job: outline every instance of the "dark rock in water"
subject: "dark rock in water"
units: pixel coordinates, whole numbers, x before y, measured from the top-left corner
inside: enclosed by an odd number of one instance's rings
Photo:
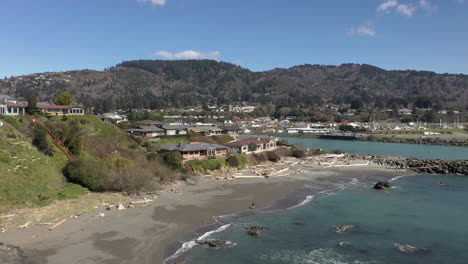
[[[357,226],[353,225],[348,225],[344,224],[339,226],[334,229],[334,232],[339,233],[343,233],[347,231],[357,231],[359,228]]]
[[[347,242],[341,242],[338,244],[340,247],[347,248],[351,246],[351,244]]]
[[[230,246],[232,244],[229,242],[218,240],[197,240],[194,242],[200,245],[206,245],[213,248],[225,248]]]
[[[261,232],[262,228],[254,226],[250,227],[250,228],[248,232],[248,235],[253,236],[261,236],[262,232],[262,230]]]
[[[431,251],[427,249],[423,248],[417,248],[413,246],[407,245],[394,244],[394,245],[398,251],[405,254],[416,255],[426,255],[431,253]]]
[[[305,223],[301,221],[296,221],[298,222],[293,222],[292,224],[299,226],[305,226]]]
[[[5,244],[0,242],[0,263],[13,264],[18,264],[25,263],[25,256],[23,255],[23,251],[18,247]]]
[[[387,189],[391,188],[391,186],[389,182],[385,181],[381,181],[377,183],[376,183],[374,187],[374,189]]]

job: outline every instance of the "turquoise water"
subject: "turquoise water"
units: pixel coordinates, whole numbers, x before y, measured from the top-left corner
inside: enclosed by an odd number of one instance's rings
[[[323,149],[327,151],[336,150],[341,150],[351,154],[386,156],[410,157],[426,159],[468,159],[468,147],[439,146],[433,145],[404,144],[398,143],[369,142],[363,141],[339,140],[311,138],[281,137],[290,143],[299,145],[305,148],[316,149]]]
[[[212,249],[199,246],[194,247],[181,259],[192,264],[242,264],[246,263],[261,264],[361,263],[416,263],[434,264],[447,263],[468,263],[468,211],[465,206],[468,199],[468,178],[461,176],[408,176],[392,181],[395,188],[388,191],[377,191],[372,189],[373,184],[378,178],[359,181],[355,180],[342,190],[325,193],[318,192],[310,185],[310,192],[317,196],[310,202],[297,208],[260,214],[239,219],[230,224],[223,232],[211,234],[208,238],[232,241],[233,247],[222,249]],[[425,254],[404,254],[397,249],[396,244],[428,249]],[[343,224],[355,225],[359,228],[356,232],[334,233],[333,228]],[[262,237],[252,237],[247,235],[247,228],[251,226],[265,226]],[[340,242],[350,243],[347,247],[338,246]],[[438,185],[440,181],[446,182],[449,186]],[[340,184],[332,183],[342,189]]]

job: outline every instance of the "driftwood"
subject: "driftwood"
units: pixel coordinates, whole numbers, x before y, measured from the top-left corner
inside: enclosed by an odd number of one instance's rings
[[[49,228],[50,231],[56,228],[68,220],[66,219],[64,219],[62,220]]]
[[[130,202],[130,204],[139,204],[152,202],[154,200],[149,199],[148,200],[134,201]]]
[[[19,228],[27,228],[29,225],[30,224],[33,222],[28,222],[23,225],[19,226]]]

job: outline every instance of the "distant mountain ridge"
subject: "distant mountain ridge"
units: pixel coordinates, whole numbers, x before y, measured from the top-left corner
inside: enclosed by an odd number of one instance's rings
[[[414,102],[424,98],[432,104],[439,104],[446,107],[466,108],[468,101],[468,75],[458,74],[438,74],[426,71],[387,71],[371,65],[362,64],[343,64],[338,66],[312,65],[307,64],[284,69],[275,69],[263,72],[254,72],[233,64],[208,60],[163,61],[157,60],[125,61],[104,71],[85,70],[36,74],[21,76],[0,80],[0,93],[25,98],[34,94],[44,101],[52,101],[60,92],[69,91],[76,100],[88,106],[94,106],[101,112],[116,108],[150,108],[194,106],[209,103],[234,103],[244,101],[255,103],[271,103],[282,106],[299,106],[304,107],[329,103],[343,104],[359,99],[366,105],[384,107],[396,101],[403,104]]]

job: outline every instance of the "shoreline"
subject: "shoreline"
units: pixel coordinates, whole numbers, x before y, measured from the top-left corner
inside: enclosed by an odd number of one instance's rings
[[[233,215],[248,211],[259,212],[270,209],[281,210],[293,206],[306,199],[305,194],[295,200],[289,197],[309,183],[320,185],[321,179],[346,178],[360,178],[373,175],[392,176],[404,174],[404,172],[385,169],[379,166],[327,168],[301,164],[291,166],[302,171],[296,174],[262,178],[237,179],[233,181],[217,180],[213,178],[200,178],[196,185],[179,184],[180,192],[172,192],[173,186],[168,186],[152,204],[123,211],[109,211],[108,216],[100,218],[96,216],[97,212],[86,215],[76,219],[71,219],[53,231],[49,231],[46,227],[35,226],[31,228],[2,233],[2,242],[20,247],[24,252],[26,263],[66,263],[71,259],[79,263],[160,263],[177,250],[177,245],[197,237],[197,232],[203,232],[203,228],[211,228],[217,216]],[[258,210],[249,210],[248,207],[254,200]]]

